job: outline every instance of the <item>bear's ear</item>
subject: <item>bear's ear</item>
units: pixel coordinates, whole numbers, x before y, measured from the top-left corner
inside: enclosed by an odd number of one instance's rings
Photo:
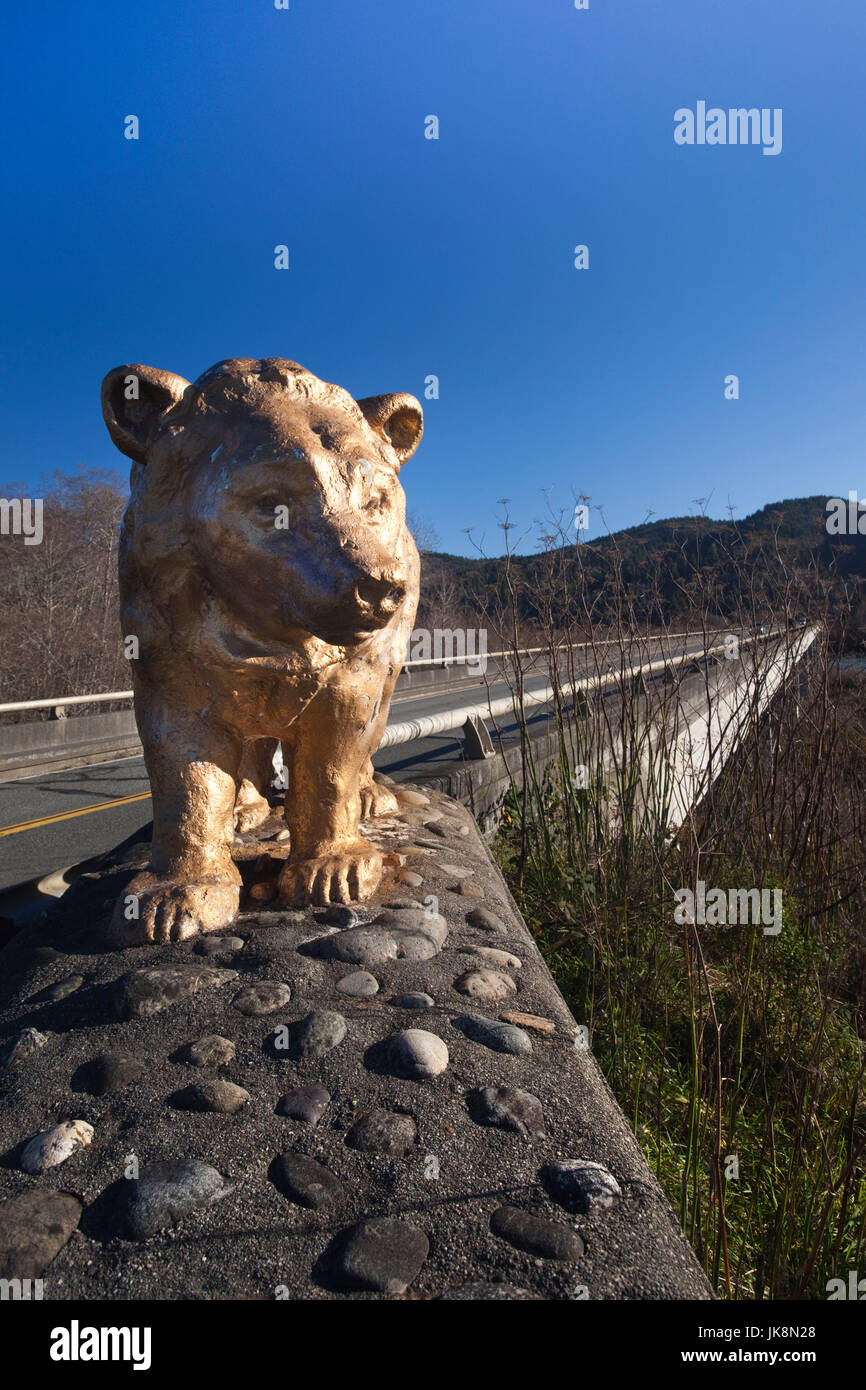
[[[370,425],[393,449],[401,466],[413,455],[423,435],[423,412],[418,400],[408,393],[397,393],[362,399],[356,402]]]
[[[179,375],[138,364],[128,364],[116,368],[107,374],[102,385],[102,412],[111,437],[119,450],[137,462],[143,462],[161,417],[181,398],[189,383]]]

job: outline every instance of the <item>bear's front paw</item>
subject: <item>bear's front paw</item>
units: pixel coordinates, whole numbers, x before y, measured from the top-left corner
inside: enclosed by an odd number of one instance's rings
[[[121,947],[178,941],[203,933],[220,930],[233,922],[239,908],[239,886],[230,882],[203,881],[191,884],[159,880],[149,873],[135,876],[124,890],[114,910],[109,929],[110,944]]]
[[[368,898],[377,888],[382,876],[384,863],[383,855],[365,840],[357,840],[335,848],[331,852],[312,858],[294,860],[290,858],[281,872],[279,879],[280,900],[288,906],[326,905],[330,903],[347,903]]]

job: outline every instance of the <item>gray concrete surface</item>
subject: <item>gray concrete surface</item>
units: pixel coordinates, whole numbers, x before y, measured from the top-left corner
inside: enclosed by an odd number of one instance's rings
[[[37,1029],[45,1043],[0,1070],[0,1245],[17,1229],[20,1196],[49,1212],[52,1192],[72,1194],[71,1217],[49,1251],[32,1245],[6,1260],[5,1276],[43,1277],[45,1299],[203,1299],[538,1298],[552,1301],[710,1298],[709,1286],[522,920],[468,810],[433,791],[424,805],[403,790],[400,814],[368,825],[368,836],[394,856],[389,880],[358,915],[369,924],[389,902],[392,916],[365,935],[374,957],[358,960],[357,930],[329,921],[326,911],[278,911],[249,897],[220,954],[203,956],[198,941],[116,952],[100,948],[99,925],[148,847],[135,843],[78,881],[45,922],[19,933],[0,955],[0,1036],[4,1050],[27,1028]],[[173,1222],[164,1209],[146,1239],[130,1239],[152,1164],[174,1159],[204,1162],[224,1195]],[[93,1126],[93,1142],[38,1176],[21,1171],[26,1142],[67,1118]],[[544,1126],[522,1133],[480,1122],[479,1093],[490,1086],[517,1089],[537,1098]],[[547,1167],[564,1159],[600,1163],[615,1182],[612,1205],[567,1202]],[[390,1039],[408,1029],[420,1029],[447,1046],[448,1067],[427,1079],[413,1079],[394,1063]],[[239,848],[248,888],[266,896],[283,853],[274,818]],[[185,1109],[189,1086],[218,1079],[239,1085],[250,1097],[235,1114]],[[129,972],[172,965],[191,973],[203,986],[167,1001],[154,987],[130,993]],[[337,1011],[346,1025],[318,1055],[300,1055],[294,1025],[321,1011]],[[468,1035],[465,1015],[480,1015],[485,1028],[517,1010],[520,1051],[495,1051]],[[246,986],[267,981],[289,984],[292,998],[266,1017],[243,1014],[233,1004]],[[280,1098],[311,1083],[324,1087],[330,1098],[316,1126],[280,1115]],[[404,1152],[363,1151],[355,1147],[377,1110],[410,1135]],[[230,1041],[236,1054],[222,1066],[191,1066],[188,1045],[215,1033]],[[103,1053],[124,1053],[134,1070],[107,1094],[95,1079],[94,1060]],[[464,993],[466,971],[487,969],[503,997],[491,1001]],[[345,978],[365,965],[379,988],[367,998],[346,993]],[[412,1010],[397,1002],[410,992],[429,995],[431,1006]],[[312,1192],[305,1159],[327,1169]],[[200,972],[214,967],[228,973],[206,988]],[[273,1044],[282,1026],[296,1042],[289,1050]],[[299,1204],[298,1172],[305,1181],[312,1207]],[[382,953],[389,932],[405,954]],[[142,997],[166,1007],[143,1012]]]

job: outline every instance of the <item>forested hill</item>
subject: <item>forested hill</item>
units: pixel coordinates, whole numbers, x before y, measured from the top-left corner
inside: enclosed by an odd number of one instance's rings
[[[548,611],[558,620],[575,611],[576,597],[601,620],[609,619],[623,595],[639,622],[660,623],[688,614],[698,602],[709,613],[724,618],[741,611],[761,619],[772,614],[839,618],[848,609],[857,636],[866,634],[866,535],[828,533],[827,496],[815,496],[771,503],[744,519],[716,521],[699,515],[651,521],[613,533],[581,540],[580,545],[562,543],[567,537],[557,537],[543,554],[477,559],[425,553],[424,602],[433,605],[435,595],[446,591],[466,610],[478,612],[490,607],[488,597],[493,592],[501,604],[508,596],[508,579],[517,596],[521,617],[532,624]],[[860,515],[866,532],[866,509]]]
[[[866,536],[827,534],[825,497],[810,497],[771,504],[742,521],[716,521],[697,516],[648,522],[616,533],[574,541],[574,534],[552,538],[545,553],[504,559],[461,558],[423,550],[421,603],[415,626],[423,628],[485,627],[510,639],[509,592],[513,592],[523,637],[557,628],[572,631],[612,622],[620,611],[626,622],[698,626],[702,617],[753,622],[776,616],[819,618],[834,625],[847,650],[858,650],[866,635]],[[127,491],[123,479],[94,469],[58,476],[44,488],[44,538],[41,544],[24,545],[17,536],[4,537],[0,552],[0,701],[127,689],[130,679],[122,645],[117,593],[117,541]],[[846,612],[854,619],[849,634],[841,633]],[[413,522],[423,546],[423,523]]]

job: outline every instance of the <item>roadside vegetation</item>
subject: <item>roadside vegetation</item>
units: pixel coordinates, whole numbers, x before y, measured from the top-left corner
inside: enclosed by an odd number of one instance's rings
[[[759,556],[734,547],[704,564],[699,548],[682,584],[688,630],[736,635],[744,676],[760,676],[771,649],[790,652],[802,638],[801,614],[819,633],[767,709],[739,709],[744,735],[690,815],[672,833],[680,699],[725,674],[725,656],[699,674],[686,661],[650,685],[627,670],[650,652],[640,635],[648,597],[627,583],[613,547],[603,599],[582,569],[582,546],[565,551],[554,532],[531,592],[518,565],[503,564],[512,617],[531,603],[546,634],[557,752],[544,768],[535,766],[529,725],[521,718],[524,793],[515,784],[506,802],[496,847],[500,865],[577,1020],[589,1027],[592,1049],[719,1296],[731,1298],[827,1298],[827,1281],[866,1267],[866,675],[838,667],[838,652],[851,646],[838,605],[838,587],[819,569],[792,569],[770,535]],[[677,889],[781,889],[781,931],[768,935],[760,924],[710,925],[675,917]],[[589,640],[591,665],[607,679],[605,698],[573,697],[567,643]],[[628,656],[611,667],[606,640],[613,634]],[[518,713],[524,670],[516,657],[511,681]],[[762,626],[779,635],[773,643],[753,637]]]

